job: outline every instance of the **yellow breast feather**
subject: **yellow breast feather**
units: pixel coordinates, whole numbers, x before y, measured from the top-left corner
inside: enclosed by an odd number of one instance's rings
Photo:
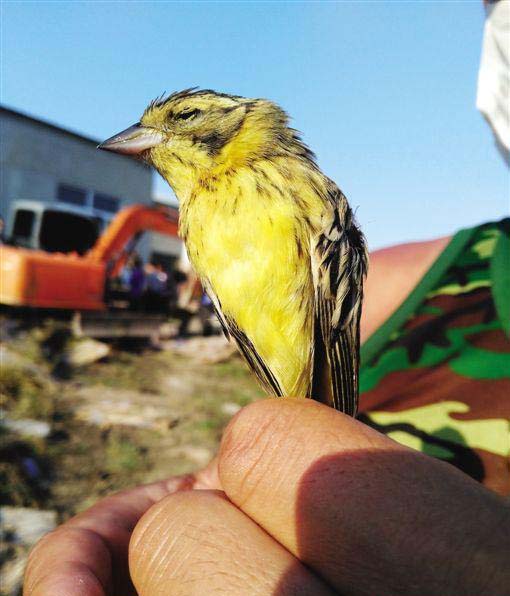
[[[223,180],[216,185],[202,185],[182,211],[181,224],[190,259],[198,275],[217,297],[222,313],[236,324],[252,343],[258,353],[275,376],[283,392],[287,395],[305,396],[309,392],[313,319],[313,289],[309,258],[309,231],[305,225],[295,225],[303,219],[296,217],[299,207],[293,196],[294,186],[287,185],[286,192],[276,193],[272,184],[279,177],[275,169],[265,166],[267,177],[256,183],[252,175],[241,171],[229,181]]]

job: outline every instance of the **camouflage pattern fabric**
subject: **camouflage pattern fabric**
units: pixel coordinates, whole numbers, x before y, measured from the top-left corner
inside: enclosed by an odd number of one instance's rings
[[[362,346],[360,378],[360,419],[398,442],[449,462],[501,495],[510,493],[510,218],[501,221],[458,232],[425,276],[396,312]]]

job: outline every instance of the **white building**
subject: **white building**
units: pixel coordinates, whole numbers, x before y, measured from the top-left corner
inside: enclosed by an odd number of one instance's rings
[[[82,234],[79,253],[86,250],[119,209],[134,203],[152,203],[152,171],[142,163],[122,155],[97,150],[98,141],[5,107],[0,107],[0,214],[5,223],[4,238],[15,240],[17,244],[54,251],[73,247],[73,242]],[[170,262],[180,255],[181,243],[179,239],[155,235],[145,235],[138,248],[145,260],[154,257]]]

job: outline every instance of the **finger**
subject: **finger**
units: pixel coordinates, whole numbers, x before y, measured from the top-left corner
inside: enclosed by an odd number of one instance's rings
[[[332,592],[287,551],[217,491],[187,491],[170,496],[153,507],[143,518],[134,532],[130,547],[130,570],[139,596],[186,596],[212,594],[253,596],[275,594],[282,596],[296,596],[300,595],[331,596]]]
[[[218,470],[218,459],[216,456],[208,465],[207,467],[193,474],[194,481],[191,488],[195,489],[223,490],[219,479]]]
[[[378,594],[399,594],[406,581],[412,581],[408,594],[449,594],[446,563],[452,560],[452,553],[457,552],[459,561],[453,556],[455,566],[472,566],[463,576],[472,579],[474,569],[486,576],[484,546],[479,544],[480,534],[472,533],[466,513],[484,527],[492,528],[490,508],[495,499],[473,481],[450,466],[405,448],[355,420],[311,400],[272,400],[256,403],[242,410],[227,428],[220,451],[219,472],[221,483],[229,499],[297,557],[316,571],[340,592],[366,594],[372,594],[376,585]],[[459,585],[449,585],[453,593],[459,593]],[[471,561],[472,553],[478,553],[476,562]],[[465,562],[461,554],[468,552]]]
[[[30,562],[25,576],[24,591],[24,596],[62,596],[66,595],[79,596],[103,596],[111,593],[112,588],[111,577],[111,555],[103,540],[96,533],[78,528],[64,527],[42,538],[31,554]]]
[[[155,503],[169,494],[184,489],[217,487],[216,463],[214,461],[208,468],[195,476],[191,475],[174,478],[124,491],[102,500],[94,506],[69,521],[56,531],[45,536],[31,552],[25,575],[24,592],[26,596],[92,596],[122,592],[125,596],[135,593],[129,577],[127,559],[129,542],[133,528],[144,513]]]

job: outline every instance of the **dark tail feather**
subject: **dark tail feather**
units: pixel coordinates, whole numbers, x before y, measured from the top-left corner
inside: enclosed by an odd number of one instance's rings
[[[352,416],[356,415],[358,403],[358,374],[359,344],[351,326],[341,331],[332,346],[330,361],[333,392],[333,397],[334,407],[338,410]]]
[[[330,328],[327,322],[331,320],[331,314],[332,306],[322,303],[319,309],[318,318],[315,325],[314,350],[314,360],[311,397],[349,415],[355,416],[357,411],[358,399],[359,338],[359,322],[357,321],[335,334],[333,338],[328,337],[328,344],[323,340],[324,334],[322,330]]]

